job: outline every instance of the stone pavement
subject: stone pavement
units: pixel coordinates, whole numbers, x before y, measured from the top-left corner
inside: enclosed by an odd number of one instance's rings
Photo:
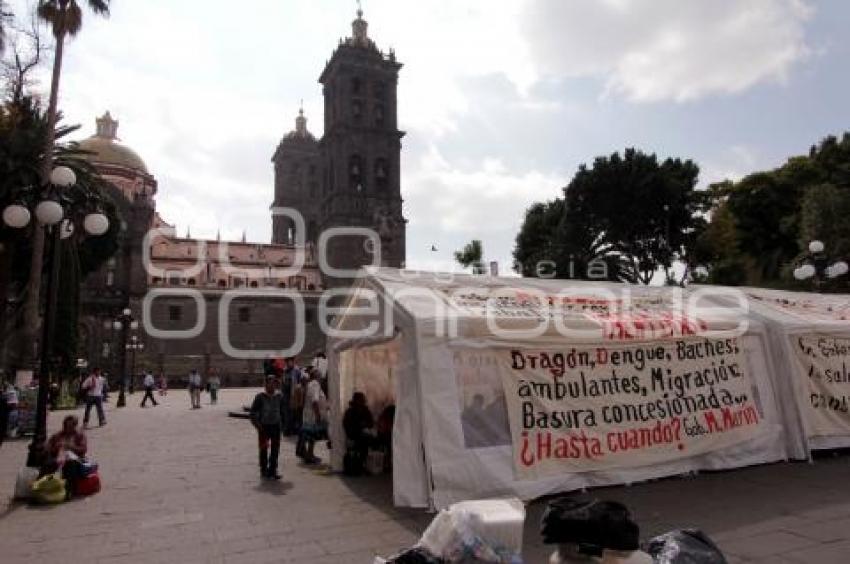
[[[388,555],[415,542],[432,517],[427,512],[392,508],[389,480],[385,477],[349,479],[295,463],[293,443],[283,443],[283,480],[279,483],[262,482],[257,475],[255,436],[247,421],[227,417],[226,412],[250,400],[253,390],[224,390],[219,406],[204,405],[201,410],[191,411],[186,391],[171,391],[160,407],[139,409],[140,393],[129,397],[130,408],[107,407],[108,426],[89,431],[91,453],[100,463],[104,490],[95,496],[54,507],[36,507],[10,503],[6,496],[25,457],[25,441],[6,442],[0,451],[0,563],[57,562],[143,563],[198,562],[259,564],[269,562],[370,564],[374,554]],[[593,491],[596,496],[622,501],[632,508],[645,537],[679,527],[700,526],[719,542],[732,563],[743,562],[830,564],[850,562],[850,457],[835,457],[808,464],[783,464]],[[530,505],[525,536],[525,557],[528,564],[546,563],[549,550],[540,543],[537,529],[544,502]],[[51,414],[50,430],[55,429],[66,412]]]

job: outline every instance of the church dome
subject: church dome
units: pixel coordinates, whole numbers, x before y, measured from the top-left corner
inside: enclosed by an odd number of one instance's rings
[[[296,128],[288,133],[284,137],[284,141],[305,141],[316,142],[316,138],[307,128],[307,119],[304,114],[303,107],[299,110],[299,114],[296,120]]]
[[[97,119],[97,133],[79,143],[79,148],[94,154],[84,157],[93,163],[120,166],[148,173],[147,166],[139,155],[130,148],[117,142],[117,134],[118,122],[107,111],[103,117]]]

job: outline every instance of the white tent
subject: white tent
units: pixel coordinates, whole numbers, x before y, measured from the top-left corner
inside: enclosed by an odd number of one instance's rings
[[[776,375],[774,381],[790,423],[787,428],[789,443],[789,455],[794,458],[807,458],[812,450],[850,447],[850,294],[816,294],[752,288],[743,288],[753,316],[766,324],[769,330],[774,355],[781,370]]]
[[[715,296],[725,290],[639,287],[617,284],[422,273],[383,268],[366,270],[338,315],[328,342],[333,466],[340,471],[346,442],[340,420],[353,391],[364,391],[376,416],[389,403],[397,406],[392,440],[394,497],[396,505],[441,508],[460,500],[511,495],[525,499],[592,486],[627,483],[703,469],[725,469],[786,459],[788,451],[783,429],[787,425],[769,376],[779,369],[769,351],[768,333],[764,323],[747,315],[742,307],[718,306],[735,300]]]

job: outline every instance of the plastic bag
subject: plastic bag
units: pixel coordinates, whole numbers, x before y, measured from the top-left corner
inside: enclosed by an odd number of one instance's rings
[[[460,503],[439,513],[423,534],[418,546],[426,549],[430,553],[441,557],[444,561],[454,563],[520,564],[522,560],[519,551],[522,547],[508,547],[484,538],[476,531],[479,521],[474,513],[465,511]]]
[[[22,500],[29,499],[32,495],[32,488],[33,484],[38,478],[39,471],[36,468],[24,467],[18,473],[15,486],[14,499],[18,499]]]
[[[38,479],[32,486],[32,497],[33,501],[43,504],[56,504],[64,502],[66,498],[66,493],[65,480],[58,477],[55,475],[51,474]]]
[[[645,550],[653,557],[655,564],[727,564],[727,561],[720,550],[705,533],[696,529],[682,529],[672,531],[656,537],[647,542]]]
[[[388,559],[378,557],[374,560],[374,564],[446,564],[444,560],[433,555],[426,549],[419,547],[406,550],[399,554]]]
[[[617,502],[569,497],[565,497],[550,502],[545,510],[541,524],[541,535],[545,544],[574,544],[593,550],[588,554],[600,554],[604,549],[628,552],[639,550],[639,527],[631,518],[630,512],[624,505]]]

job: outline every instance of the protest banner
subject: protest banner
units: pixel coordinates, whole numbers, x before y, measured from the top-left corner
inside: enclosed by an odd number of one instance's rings
[[[795,374],[804,379],[804,393],[799,396],[800,406],[808,435],[821,437],[850,435],[850,338],[823,334],[808,334],[790,338],[803,371]]]
[[[534,479],[566,473],[644,466],[720,450],[753,438],[760,433],[763,416],[754,395],[754,386],[737,338],[711,339],[689,337],[678,340],[571,346],[560,349],[506,348],[495,351],[498,359],[494,368],[501,378],[512,439],[515,471],[518,479]]]

